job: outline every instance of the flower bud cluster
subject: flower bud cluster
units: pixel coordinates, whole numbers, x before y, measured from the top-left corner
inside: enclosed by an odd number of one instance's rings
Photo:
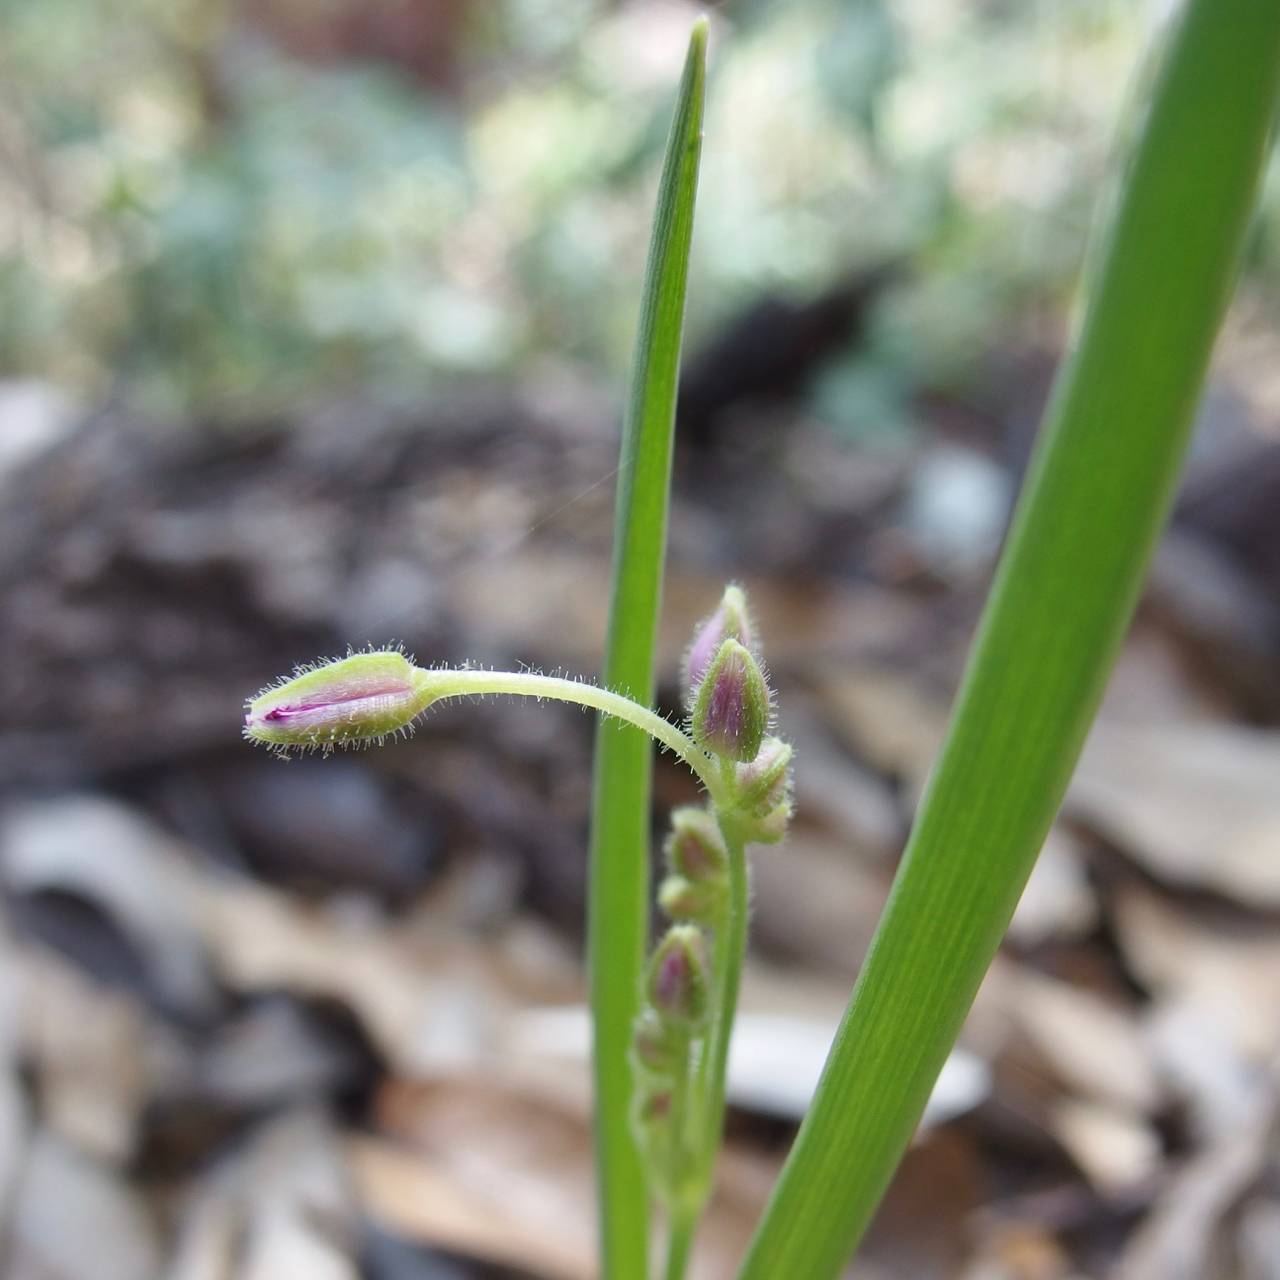
[[[678,1174],[679,1136],[672,1129],[671,1098],[689,1078],[692,1044],[705,1034],[713,1006],[712,977],[706,926],[716,927],[723,917],[728,891],[728,853],[713,814],[702,808],[687,807],[674,810],[665,849],[668,873],[659,890],[659,906],[674,922],[660,941],[649,962],[645,986],[646,1002],[633,1028],[632,1055],[639,1079],[633,1123],[637,1139],[647,1153],[651,1178],[657,1191],[669,1193]]]
[[[728,891],[728,853],[714,816],[705,809],[690,806],[674,810],[671,819],[671,829],[664,846],[668,872],[659,889],[658,899],[661,909],[672,919],[714,926],[724,911]]]
[[[708,935],[727,927],[731,861],[722,824],[731,824],[736,840],[775,843],[784,837],[791,814],[791,746],[768,732],[773,700],[761,664],[757,634],[742,588],[730,585],[714,613],[697,627],[684,663],[685,697],[694,742],[719,762],[724,788],[715,806],[675,809],[664,849],[668,871],[658,891],[658,904],[673,923],[650,959],[646,985],[646,1000],[633,1031],[633,1059],[639,1079],[636,1115],[637,1136],[651,1153],[651,1171],[661,1185],[664,1162],[653,1153],[671,1150],[670,1100],[689,1068],[692,1042],[702,1035],[712,1014],[712,986],[718,975],[710,973]]]
[[[697,628],[685,662],[685,695],[692,737],[697,744],[731,768],[734,785],[730,804],[722,807],[721,817],[734,820],[746,841],[774,844],[784,837],[791,817],[791,746],[768,732],[774,703],[763,665],[757,632],[741,587],[728,586],[716,611]]]
[[[422,669],[397,648],[374,649],[301,669],[247,702],[243,733],[279,753],[359,746],[407,733],[426,708],[445,699],[493,694],[554,698],[593,708],[644,730],[690,765],[707,791],[707,806],[676,809],[665,846],[667,869],[657,899],[671,923],[648,963],[642,1008],[634,1024],[631,1051],[637,1082],[633,1120],[655,1190],[669,1200],[688,1195],[689,1170],[709,1167],[697,1148],[718,1131],[728,1039],[745,940],[747,887],[744,848],[749,842],[776,843],[784,837],[792,814],[792,747],[770,732],[774,706],[755,627],[742,588],[730,585],[714,613],[696,629],[684,665],[684,699],[689,718],[688,735],[650,709],[618,693],[574,680],[530,672],[490,672],[469,667]]]
[[[692,1063],[691,1046],[706,1030],[712,1002],[710,968],[705,934],[695,925],[684,923],[671,926],[650,958],[645,985],[647,1001],[634,1024],[632,1039],[632,1058],[638,1076],[632,1123],[638,1144],[645,1153],[654,1190],[667,1198],[672,1194],[682,1171],[682,1136],[673,1100],[687,1087]]]

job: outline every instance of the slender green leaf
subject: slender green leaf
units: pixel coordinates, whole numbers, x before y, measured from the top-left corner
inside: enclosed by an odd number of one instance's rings
[[[1151,102],[1107,232],[1079,340],[1060,376],[943,747],[882,920],[815,1096],[741,1274],[749,1280],[832,1277],[856,1245],[909,1139],[1008,921],[1067,785],[1133,608],[1150,552],[1165,517],[1214,338],[1229,296],[1260,174],[1280,76],[1280,5],[1273,0],[1190,0],[1171,31]]]
[[[661,177],[643,289],[631,388],[622,433],[608,637],[603,675],[606,685],[649,706],[654,698],[653,658],[664,560],[673,431],[689,256],[701,143],[705,76],[706,20],[694,26]],[[638,1009],[648,927],[650,803],[653,743],[637,729],[606,719],[597,728],[591,839],[588,942],[594,1034],[597,1153],[602,1273],[609,1280],[643,1280],[647,1273],[648,1203],[644,1174],[630,1130],[631,1072],[628,1054],[631,1026]]]

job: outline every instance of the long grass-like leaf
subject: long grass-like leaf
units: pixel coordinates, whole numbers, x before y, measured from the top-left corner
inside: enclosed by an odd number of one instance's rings
[[[857,1243],[915,1127],[931,1088],[1002,935],[1067,785],[1133,608],[1151,550],[1165,517],[1215,336],[1232,287],[1261,169],[1280,76],[1280,4],[1273,0],[1190,0],[1174,23],[1152,97],[1104,239],[1078,343],[1062,369],[942,750],[884,914],[815,1096],[741,1274],[749,1280],[821,1280],[834,1275]]]
[[[688,266],[700,154],[705,80],[706,21],[694,25],[660,183],[644,283],[630,392],[623,426],[617,494],[609,628],[603,674],[606,685],[649,706],[654,696],[653,660],[665,550],[672,444]],[[597,729],[591,837],[588,942],[594,1036],[597,1159],[602,1275],[609,1280],[644,1280],[647,1272],[648,1224],[647,1187],[629,1123],[632,1082],[628,1053],[632,1023],[637,1012],[648,927],[650,803],[653,744],[644,733],[613,720],[602,720]]]

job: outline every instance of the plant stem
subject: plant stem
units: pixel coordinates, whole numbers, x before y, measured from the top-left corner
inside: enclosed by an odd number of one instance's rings
[[[668,1244],[664,1280],[683,1280],[691,1252],[698,1211],[682,1201],[676,1201],[670,1209],[668,1229]]]
[[[692,1075],[692,1040],[686,1036],[673,1091],[670,1118],[670,1146],[668,1152],[667,1182],[670,1201],[668,1212],[668,1244],[665,1274],[666,1280],[682,1280],[690,1251],[697,1213],[691,1210],[683,1176],[690,1146],[689,1135],[690,1104],[697,1102]]]
[[[604,683],[646,703],[653,701],[654,653],[660,606],[679,366],[702,132],[708,25],[702,18],[693,27],[664,160],[644,277],[631,380],[620,445],[608,627],[602,675]],[[649,1210],[646,1176],[629,1120],[634,1084],[629,1052],[633,1022],[638,1011],[648,935],[652,749],[634,728],[606,719],[599,724],[595,753],[588,880],[587,951],[592,1016],[600,1267],[601,1280],[645,1280],[648,1272]],[[660,740],[677,750],[663,728]],[[679,751],[695,770],[694,758]]]
[[[739,1276],[741,1280],[834,1278],[861,1237],[906,1146],[1008,923],[1067,786],[1136,600],[1150,554],[1168,509],[1214,338],[1235,279],[1280,88],[1280,6],[1273,0],[1188,0],[1175,20],[1139,142],[1126,170],[1076,345],[1060,374],[938,761],[923,799],[891,893],[813,1100]]]
[[[687,734],[655,712],[625,696],[583,681],[528,672],[500,672],[465,669],[426,670],[423,674],[431,680],[436,699],[488,695],[512,695],[567,702],[599,711],[640,729],[677,755],[698,777],[715,804],[724,797],[724,788],[711,759]]]
[[[722,826],[729,855],[729,901],[724,921],[716,936],[714,952],[714,969],[719,981],[712,1027],[700,1069],[701,1096],[700,1151],[700,1197],[703,1202],[709,1194],[724,1123],[728,1058],[746,945],[748,913],[748,883],[744,840],[731,828]]]

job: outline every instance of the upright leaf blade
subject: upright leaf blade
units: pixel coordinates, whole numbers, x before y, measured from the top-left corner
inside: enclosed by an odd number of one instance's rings
[[[648,705],[654,698],[653,660],[665,550],[672,444],[688,267],[701,144],[707,26],[701,19],[693,29],[662,173],[644,281],[631,386],[623,428],[617,493],[609,627],[603,675],[606,685]],[[628,1054],[632,1022],[637,1014],[648,929],[650,805],[653,744],[643,733],[611,720],[597,727],[591,836],[588,945],[593,1019],[597,1157],[602,1275],[609,1280],[644,1280],[647,1273],[648,1217],[646,1181],[630,1130],[631,1072]]]
[[[890,898],[815,1096],[741,1273],[748,1280],[833,1277],[857,1243],[906,1145],[1008,921],[1064,793],[1130,616],[1153,544],[1166,514],[1213,341],[1230,293],[1260,174],[1280,77],[1280,5],[1271,0],[1190,0],[1171,33],[1153,99],[1106,238],[1079,342],[1062,370],[942,750]]]

